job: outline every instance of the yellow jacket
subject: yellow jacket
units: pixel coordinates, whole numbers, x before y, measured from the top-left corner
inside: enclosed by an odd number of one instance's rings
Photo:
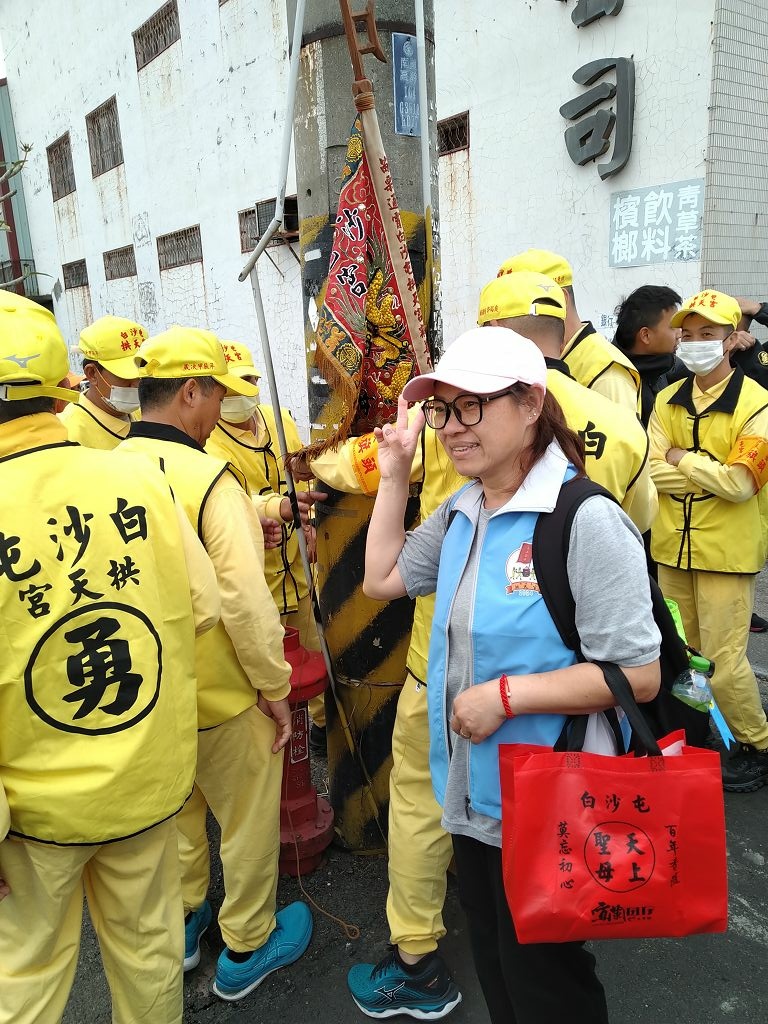
[[[586,322],[564,347],[562,357],[567,364],[573,377],[584,386],[600,394],[640,416],[642,383],[638,370],[625,353],[597,332],[591,323]]]
[[[246,482],[246,486],[260,515],[281,522],[280,505],[287,492],[287,487],[281,471],[282,464],[273,408],[261,405],[253,416],[258,431],[244,430],[220,420],[206,444],[206,452],[226,461],[240,471]],[[266,550],[264,554],[266,580],[273,598],[281,615],[297,611],[298,603],[309,593],[293,523],[283,523],[280,547]],[[289,452],[301,449],[302,443],[296,425],[287,409],[280,409]],[[299,489],[307,485],[298,484]]]
[[[562,408],[568,426],[582,437],[585,447],[585,462],[587,475],[615,496],[642,534],[650,528],[658,509],[658,501],[650,470],[648,437],[636,415],[594,390],[584,387],[566,373],[568,367],[548,358],[547,386]]]
[[[653,527],[651,552],[655,561],[676,568],[734,573],[756,573],[763,567],[766,551],[761,512],[761,491],[768,478],[768,392],[737,368],[723,381],[705,393],[692,376],[659,392],[649,425],[652,472],[659,492],[660,512]],[[680,448],[687,451],[676,468],[665,461],[669,448]]]
[[[128,434],[132,422],[105,412],[99,408],[83,394],[76,403],[72,402],[59,414],[59,418],[66,428],[69,439],[86,447],[112,451]]]
[[[642,532],[648,529],[657,509],[655,489],[651,481],[647,457],[648,445],[646,435],[636,416],[620,408],[601,396],[582,387],[561,370],[551,367],[547,371],[547,386],[563,407],[567,422],[572,429],[584,432],[589,452],[586,462],[589,476],[614,494]],[[375,495],[380,479],[377,457],[378,444],[372,433],[348,441],[335,452],[328,452],[311,462],[312,471],[328,485],[345,492]],[[417,448],[411,473],[411,482],[421,484],[420,513],[422,522],[444,501],[467,482],[457,473],[433,430],[426,427]],[[407,666],[412,675],[424,682],[435,595],[417,598]]]
[[[196,767],[195,628],[210,628],[219,616],[213,568],[174,503],[166,478],[137,459],[83,448],[68,441],[64,426],[51,414],[39,414],[0,425],[0,479],[2,483],[0,547],[0,663],[0,828],[7,799],[11,834],[62,845],[103,843],[136,834],[175,814],[191,792]]]
[[[265,581],[263,535],[258,515],[245,490],[241,475],[226,462],[209,455],[187,435],[173,427],[143,421],[133,425],[131,434],[118,450],[142,453],[161,464],[173,491],[203,543],[216,572],[221,599],[221,620],[216,627],[197,642],[198,712],[199,729],[212,728],[240,714],[256,702],[260,691],[269,700],[283,699],[290,693],[290,669],[283,655],[283,628]]]

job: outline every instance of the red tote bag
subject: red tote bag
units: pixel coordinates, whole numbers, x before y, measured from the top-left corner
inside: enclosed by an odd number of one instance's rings
[[[727,927],[727,879],[725,822],[720,760],[716,752],[685,746],[682,732],[656,743],[651,735],[646,746],[655,756],[614,756],[519,745],[500,746],[503,871],[507,898],[520,943],[531,943],[624,938],[675,937],[704,932],[723,932]],[[643,723],[620,701],[639,731]]]

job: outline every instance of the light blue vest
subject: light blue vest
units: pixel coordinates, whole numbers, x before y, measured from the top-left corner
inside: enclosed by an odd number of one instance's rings
[[[533,564],[530,555],[538,512],[498,511],[489,520],[479,557],[473,609],[468,637],[471,671],[470,685],[491,680],[506,672],[514,689],[514,676],[560,669],[576,664],[576,654],[564,645],[537,586]],[[428,699],[430,734],[430,769],[437,803],[443,806],[448,773],[449,749],[456,737],[449,732],[446,704],[446,667],[449,656],[448,629],[455,594],[469,557],[476,528],[476,508],[467,491],[477,485],[470,484],[455,495],[455,513],[442,545],[428,664]],[[500,820],[501,814],[498,748],[501,743],[528,743],[553,746],[561,732],[566,716],[550,714],[522,715],[505,723],[482,743],[469,746],[469,792],[472,809]],[[565,478],[570,480],[575,471],[570,466]]]

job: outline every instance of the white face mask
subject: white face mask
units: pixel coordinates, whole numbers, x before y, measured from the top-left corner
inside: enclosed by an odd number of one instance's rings
[[[713,370],[724,359],[723,340],[693,340],[683,341],[680,345],[676,354],[689,370],[698,375],[704,376]]]
[[[94,380],[94,387],[105,404],[119,415],[128,415],[139,409],[138,387],[130,387],[110,385],[97,368],[97,376],[109,389],[107,396],[100,390]]]
[[[138,387],[128,387],[112,386],[110,389],[109,398],[104,398],[105,403],[109,405],[114,411],[120,414],[130,414],[139,409]]]
[[[247,422],[255,412],[259,405],[259,395],[253,397],[241,396],[236,396],[226,397],[222,400],[221,407],[221,417],[227,422],[236,424]]]

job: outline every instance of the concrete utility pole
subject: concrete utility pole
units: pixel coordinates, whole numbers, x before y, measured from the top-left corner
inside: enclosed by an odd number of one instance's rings
[[[327,503],[318,510],[318,573],[321,611],[336,672],[338,693],[360,756],[351,754],[331,695],[326,698],[330,792],[339,837],[349,849],[369,852],[385,848],[392,729],[397,701],[405,674],[405,657],[410,639],[412,603],[404,599],[384,605],[366,599],[361,590],[366,532],[373,500],[332,491]],[[307,355],[310,421],[313,441],[333,431],[326,413],[328,389],[313,366],[314,330],[325,292],[346,144],[356,114],[351,89],[353,76],[338,0],[311,0],[304,25],[301,68],[294,125],[294,137]],[[426,255],[420,138],[396,134],[393,83],[393,33],[416,34],[415,0],[377,0],[376,19],[380,41],[388,62],[384,65],[371,56],[364,57],[365,72],[372,83],[384,147],[388,157],[425,320],[430,313],[424,302],[429,290],[423,286]],[[425,11],[428,94],[434,98],[433,0],[424,0]],[[430,148],[435,168],[436,120],[430,117]],[[433,219],[436,223],[437,195],[436,176],[431,175]],[[293,24],[294,2],[287,0],[289,25]],[[416,520],[417,502],[409,506],[409,522]]]

